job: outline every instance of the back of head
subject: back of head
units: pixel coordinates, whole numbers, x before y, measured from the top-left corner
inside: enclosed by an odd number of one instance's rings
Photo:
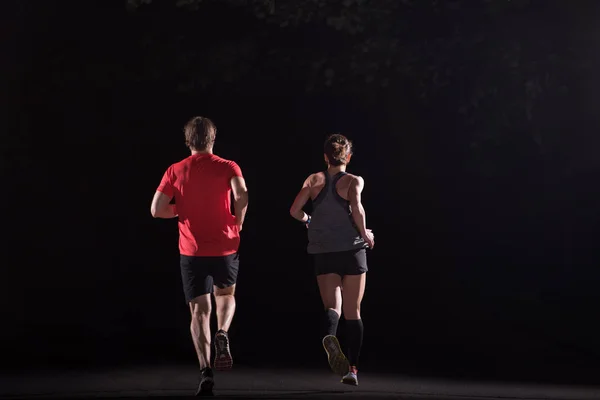
[[[193,150],[200,151],[204,151],[212,148],[216,137],[216,126],[211,120],[205,117],[198,116],[189,120],[184,127],[186,146]]]
[[[348,162],[348,158],[352,153],[352,142],[343,135],[339,134],[333,134],[328,137],[325,142],[324,147],[324,152],[327,158],[329,165],[334,166],[346,165]]]

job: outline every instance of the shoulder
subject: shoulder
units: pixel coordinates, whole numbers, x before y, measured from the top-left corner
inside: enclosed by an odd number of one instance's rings
[[[171,165],[171,168],[177,169],[178,168],[186,167],[193,164],[196,158],[192,155],[190,155],[176,162]]]
[[[214,161],[218,163],[223,164],[229,166],[234,166],[238,167],[239,166],[235,161],[218,156],[213,154],[212,156]]]
[[[213,160],[214,164],[220,173],[224,175],[228,179],[232,179],[236,177],[243,179],[243,174],[241,169],[235,161],[227,159],[213,155]]]
[[[240,167],[239,166],[235,161],[231,160],[212,154],[210,159],[213,165],[217,168],[221,168],[225,170],[232,171],[230,170],[236,171],[240,171]]]
[[[323,183],[324,182],[326,178],[323,172],[317,172],[308,176],[305,181],[304,186],[312,187]]]
[[[346,175],[351,183],[354,184],[363,185],[364,183],[364,178],[359,175],[358,175],[347,173],[347,175]]]
[[[347,174],[348,180],[348,186],[354,190],[361,192],[364,187],[364,180],[361,176],[352,174]]]
[[[192,162],[191,157],[187,157],[187,158],[171,164],[167,169],[168,172],[173,173],[189,166]]]

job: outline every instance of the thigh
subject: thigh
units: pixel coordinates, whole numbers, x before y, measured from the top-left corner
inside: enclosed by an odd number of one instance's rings
[[[232,285],[227,287],[221,288],[215,285],[214,288],[214,293],[215,297],[231,295],[235,295],[236,283]]]
[[[341,312],[342,298],[341,287],[342,289],[342,279],[340,275],[335,273],[329,273],[327,274],[323,274],[317,275],[317,281],[321,298],[324,306],[327,310],[329,308],[337,310],[339,314]]]
[[[180,258],[180,267],[185,298],[186,303],[189,303],[197,297],[212,293],[213,289],[213,279],[211,275],[211,262],[209,258],[205,257],[197,257],[181,255]]]
[[[214,283],[215,287],[222,289],[232,287],[236,284],[238,275],[240,258],[238,253],[236,253],[221,257],[215,257],[215,264],[212,271]]]
[[[191,314],[197,316],[210,314],[212,306],[210,294],[205,294],[196,297],[192,299],[189,303],[190,310]]]
[[[344,313],[348,318],[355,312],[359,311],[364,294],[366,285],[366,273],[358,275],[345,275],[342,281],[342,290]]]

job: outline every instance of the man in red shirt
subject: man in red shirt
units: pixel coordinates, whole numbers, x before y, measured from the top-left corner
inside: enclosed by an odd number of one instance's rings
[[[191,312],[191,333],[201,369],[201,380],[197,394],[211,392],[214,384],[210,360],[211,340],[210,330],[211,294],[215,297],[218,330],[215,336],[216,350],[214,365],[217,370],[231,370],[232,360],[227,333],[235,311],[236,304],[234,296],[239,264],[238,248],[240,241],[240,235],[248,205],[248,193],[241,170],[235,162],[221,158],[212,153],[216,134],[216,127],[210,119],[202,117],[194,117],[184,127],[186,143],[192,155],[170,166],[165,173],[152,201],[151,213],[154,218],[173,218],[178,217],[180,264],[184,293]],[[232,190],[234,199],[234,215],[230,212]],[[170,204],[173,197],[176,204]]]

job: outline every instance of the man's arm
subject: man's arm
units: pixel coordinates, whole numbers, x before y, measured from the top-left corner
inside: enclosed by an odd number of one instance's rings
[[[302,209],[310,198],[310,184],[311,180],[309,176],[305,181],[302,188],[297,195],[290,209],[290,215],[294,218],[302,222],[307,223],[310,217]]]
[[[234,176],[231,180],[231,186],[234,198],[234,213],[236,220],[236,222],[241,228],[243,224],[247,210],[248,206],[248,192],[244,178],[241,176]]]
[[[362,177],[356,175],[350,184],[348,195],[350,204],[352,209],[352,216],[355,223],[362,237],[365,237],[367,231],[366,228],[366,214],[363,206],[361,200],[361,194],[364,188],[364,181]]]
[[[177,212],[174,204],[170,204],[172,197],[168,196],[160,191],[156,191],[151,204],[151,213],[154,218],[165,218],[165,219],[177,217]]]
[[[174,205],[171,205],[170,202],[173,197],[173,165],[166,170],[156,191],[151,204],[151,215],[155,218],[165,218],[165,219],[177,217],[177,212]]]

